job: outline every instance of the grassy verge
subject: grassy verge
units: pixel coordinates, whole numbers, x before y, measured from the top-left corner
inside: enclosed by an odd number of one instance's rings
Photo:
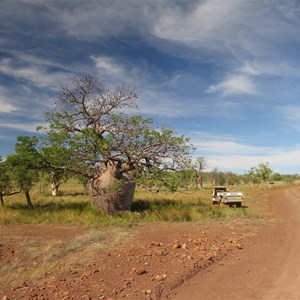
[[[55,198],[46,193],[40,193],[37,188],[32,191],[32,197],[35,207],[33,210],[28,208],[25,203],[24,196],[20,194],[5,198],[6,206],[0,209],[0,225],[23,223],[32,224],[38,223],[53,224],[77,224],[92,227],[98,227],[110,225],[125,225],[129,226],[141,222],[205,222],[216,219],[218,220],[247,219],[259,219],[264,217],[268,189],[264,186],[259,187],[249,186],[245,186],[233,187],[232,190],[242,190],[245,194],[244,208],[230,208],[226,206],[211,206],[211,193],[212,189],[192,190],[173,193],[169,192],[152,193],[141,189],[137,189],[131,212],[127,212],[117,216],[107,216],[97,211],[91,206],[88,198],[84,193],[82,187],[74,181],[70,181],[61,187],[61,195]]]

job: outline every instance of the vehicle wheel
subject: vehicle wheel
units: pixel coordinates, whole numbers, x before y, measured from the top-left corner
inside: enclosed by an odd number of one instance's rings
[[[236,207],[239,208],[241,207],[241,202],[237,202],[239,203],[236,203]]]

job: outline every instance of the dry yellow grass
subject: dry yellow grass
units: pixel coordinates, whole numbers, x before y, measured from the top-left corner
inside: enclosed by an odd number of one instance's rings
[[[122,225],[131,226],[139,222],[159,222],[163,221],[176,222],[206,222],[213,219],[231,219],[235,218],[246,219],[259,219],[264,217],[264,214],[268,189],[267,185],[255,186],[243,186],[231,187],[232,190],[242,190],[245,194],[244,208],[239,209],[215,206],[211,206],[211,196],[212,188],[207,188],[200,190],[185,190],[177,192],[172,192],[164,191],[157,193],[153,193],[137,187],[134,201],[131,212],[126,212],[117,216],[107,216],[91,207],[88,197],[84,192],[83,187],[75,180],[71,180],[61,186],[59,197],[52,197],[49,191],[40,193],[38,184],[31,193],[35,208],[32,210],[26,206],[24,195],[20,194],[5,198],[6,207],[0,209],[0,225],[21,223],[34,224],[42,223],[49,224],[76,224],[91,227],[100,227],[110,225]],[[271,189],[278,188],[274,184]]]

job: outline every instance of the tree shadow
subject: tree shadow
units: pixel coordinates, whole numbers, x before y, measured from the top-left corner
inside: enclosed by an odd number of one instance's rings
[[[178,201],[171,200],[167,199],[163,200],[154,200],[148,201],[150,200],[145,200],[137,199],[139,200],[135,200],[132,204],[131,211],[136,212],[140,212],[148,210],[161,210],[176,206],[178,205]]]
[[[38,211],[49,212],[56,212],[64,210],[68,210],[83,211],[88,210],[92,208],[90,202],[86,201],[87,202],[54,202],[52,201],[44,204],[36,203],[33,208],[28,207],[28,205],[19,203],[12,204],[7,206],[9,209],[16,210],[35,211],[40,210]]]
[[[75,197],[82,196],[86,196],[88,195],[84,192],[71,192],[59,191],[58,196],[68,196]]]

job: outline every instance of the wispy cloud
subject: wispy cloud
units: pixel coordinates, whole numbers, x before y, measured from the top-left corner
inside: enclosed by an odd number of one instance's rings
[[[272,154],[280,152],[283,149],[278,149],[270,147],[260,147],[248,144],[240,140],[235,137],[226,135],[215,134],[207,132],[197,131],[191,131],[191,135],[193,142],[192,142],[198,149],[198,151],[212,155],[216,154],[229,155],[240,155],[241,153],[244,155],[261,155],[267,153]]]
[[[65,72],[57,71],[50,72],[46,67],[50,65],[49,61],[45,66],[43,61],[38,59],[34,62],[26,60],[25,61],[18,59],[5,58],[0,61],[0,73],[2,73],[13,77],[17,79],[21,79],[30,82],[35,86],[39,88],[43,88],[56,89],[61,81],[63,81],[67,78],[67,74]]]
[[[55,11],[59,17],[57,20],[67,34],[80,39],[91,39],[98,37],[110,35],[111,36],[116,36],[130,27],[134,27],[141,18],[141,14],[143,10],[140,5],[133,6],[137,1],[97,1],[93,0],[85,2],[79,1],[74,1],[65,7],[57,8],[57,6],[52,6],[53,11]],[[137,12],[132,18],[133,10]],[[77,18],[73,18],[75,14]]]
[[[222,171],[227,171],[229,170],[239,172],[241,173],[262,162],[269,162],[273,170],[280,170],[289,167],[299,166],[300,148],[299,144],[287,147],[266,147],[249,144],[230,136],[214,134],[207,132],[192,132],[192,144],[197,147],[196,153],[194,155],[195,157],[202,156],[206,158],[210,169],[217,167]]]
[[[10,97],[7,94],[5,89],[1,87],[0,88],[0,113],[11,113],[17,110],[15,106],[9,102]]]
[[[263,2],[234,0],[226,1],[211,0],[209,1],[198,1],[193,4],[189,10],[184,10],[180,7],[175,5],[166,10],[154,27],[153,33],[159,38],[183,44],[200,49],[207,49],[219,52],[230,52],[232,48],[239,56],[251,55],[256,57],[267,56],[264,52],[269,49],[274,44],[293,38],[296,28],[290,21],[292,21],[299,24],[299,19],[296,14],[291,14],[291,11],[295,12],[298,5],[289,1],[282,3],[282,1]]]
[[[208,140],[205,140],[197,142],[196,141],[195,146],[196,146],[204,152],[208,153],[221,153],[224,155],[240,153],[249,154],[265,153],[266,152],[266,148],[259,147],[251,145],[243,144],[239,143],[235,141],[222,141]],[[272,149],[268,149],[269,153]]]
[[[187,99],[184,103],[179,95],[171,91],[167,91],[164,89],[166,85],[172,86],[180,79],[179,75],[170,77],[166,76],[155,69],[152,69],[149,73],[149,67],[144,63],[139,67],[130,63],[125,61],[121,62],[116,58],[105,56],[90,56],[93,62],[100,75],[104,74],[106,79],[110,79],[114,83],[126,83],[133,86],[137,89],[139,100],[139,112],[142,113],[151,115],[171,117],[181,117],[198,114],[203,114],[207,111],[206,106],[200,103],[196,104]]]
[[[10,113],[16,110],[16,108],[10,104],[9,103],[5,103],[5,100],[2,100],[0,97],[0,114],[1,112],[4,113]]]
[[[284,123],[290,128],[292,128],[298,131],[300,131],[300,113],[299,115],[300,109],[300,105],[298,104],[288,104],[286,105],[282,105],[277,107],[277,114],[282,118]]]
[[[300,124],[300,113],[299,115],[300,109],[300,105],[284,105],[286,106],[281,106],[278,108],[287,120],[294,122],[299,122]]]
[[[219,92],[224,96],[243,94],[257,94],[256,88],[254,83],[253,83],[251,79],[246,76],[242,75],[232,75],[230,76],[229,76],[223,81],[215,85],[211,85],[208,90],[208,92]]]
[[[283,149],[280,153],[275,154],[271,154],[267,153],[264,155],[213,155],[207,156],[208,163],[211,168],[217,167],[221,170],[228,170],[240,172],[246,171],[253,167],[258,166],[259,163],[264,162],[270,162],[270,167],[274,170],[286,170],[290,169],[299,168],[300,146],[296,149],[292,150]]]
[[[21,122],[19,123],[12,123],[14,122],[8,123],[1,123],[0,121],[0,128],[5,128],[18,130],[24,132],[32,133],[36,133],[36,128],[39,126],[44,126],[47,124],[45,123],[32,123],[27,121],[26,123]]]
[[[119,77],[124,77],[125,75],[125,70],[123,65],[119,62],[119,63],[114,60],[113,58],[106,56],[98,56],[92,55],[91,58],[95,64],[96,68],[103,73],[110,76]]]
[[[299,78],[300,76],[300,72],[298,66],[295,66],[295,63],[292,65],[286,62],[279,61],[273,62],[268,62],[256,60],[252,61],[245,61],[242,65],[239,70],[242,74],[245,74],[254,76],[267,75],[271,76],[290,77],[294,77]]]

